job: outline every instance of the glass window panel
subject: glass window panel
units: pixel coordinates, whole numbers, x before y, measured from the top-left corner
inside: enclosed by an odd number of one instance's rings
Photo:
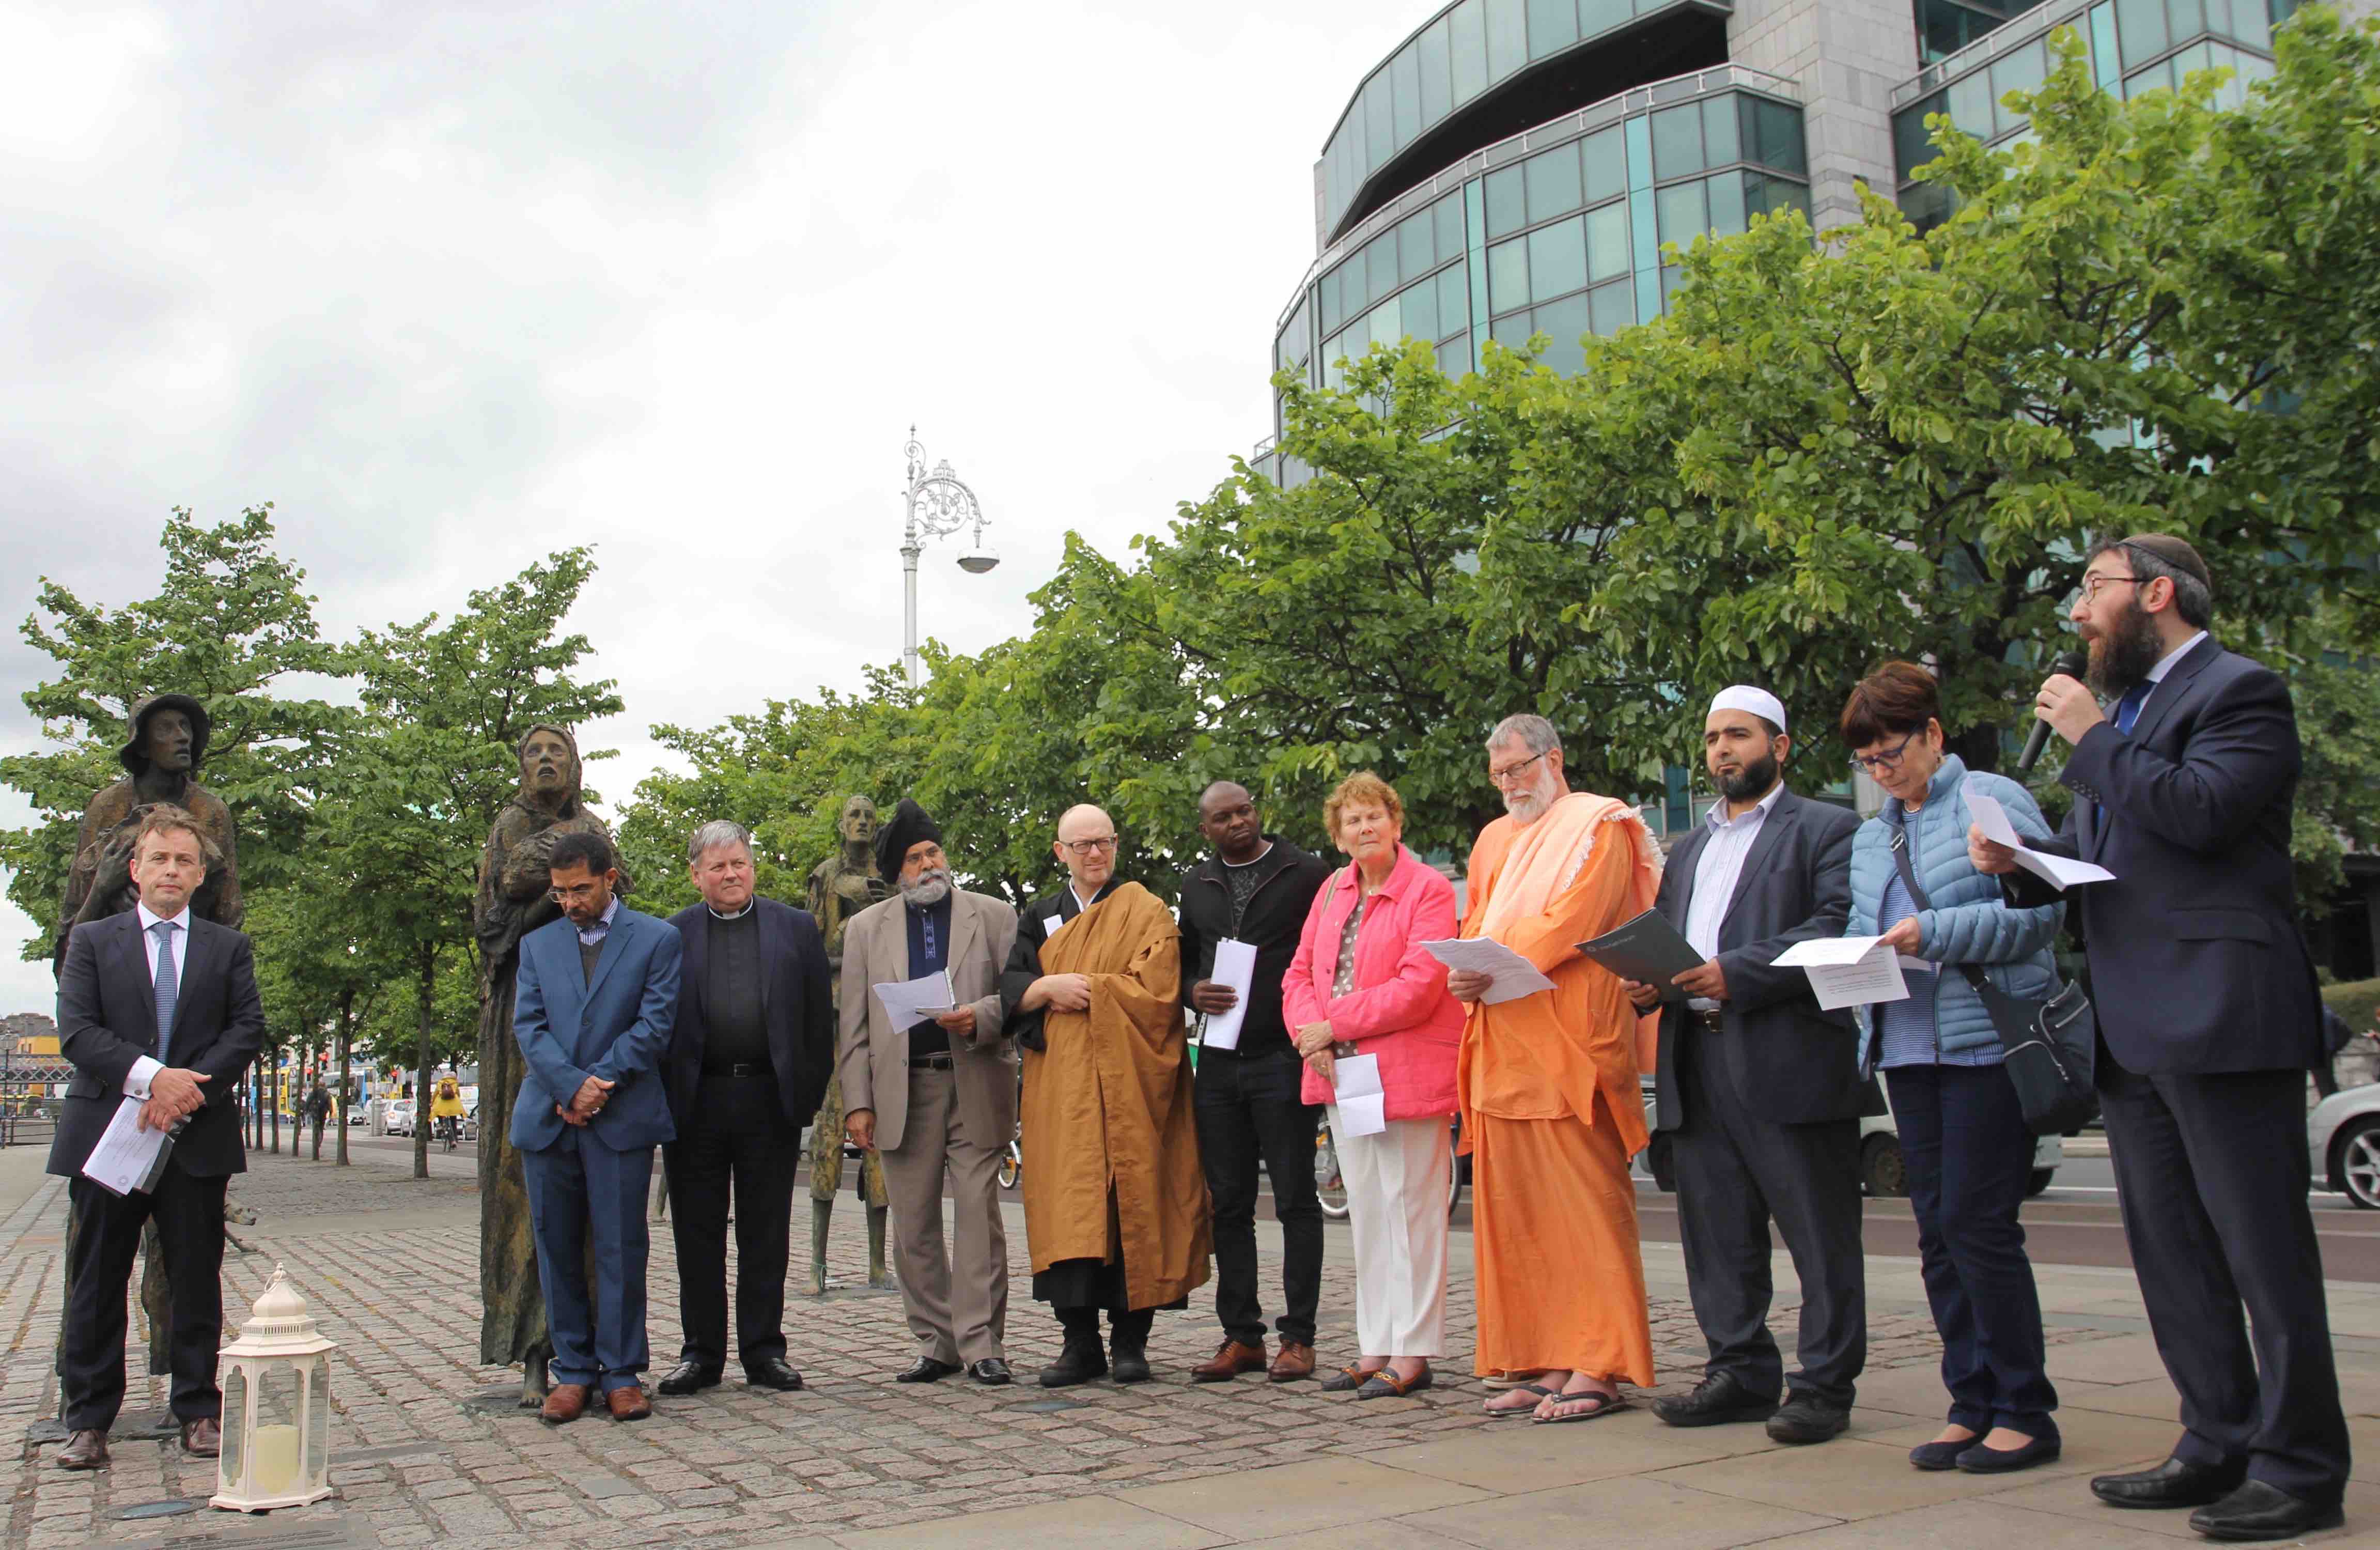
[[[2204,0],[2204,22],[2207,31],[2223,37],[2233,36],[2230,0]]]
[[[2164,0],[2116,0],[2122,60],[2128,68],[2164,53],[2169,45]]]
[[[1576,0],[1526,0],[1526,26],[1530,57],[1536,60],[1578,41]]]
[[[2135,73],[2125,79],[2125,95],[2129,98],[2136,98],[2150,91],[2161,90],[2171,91],[2173,85],[2169,61]]]
[[[1633,18],[1634,8],[1630,0],[1579,0],[1579,35],[1583,38],[1592,38],[1603,32],[1626,24]]]
[[[1689,175],[1705,168],[1700,110],[1694,104],[1658,111],[1650,116],[1655,176],[1661,180]]]
[[[1491,247],[1488,250],[1490,307],[1492,311],[1524,305],[1530,300],[1530,281],[1525,239],[1518,238]]]
[[[1674,243],[1682,250],[1690,246],[1694,238],[1708,228],[1708,211],[1706,192],[1702,179],[1663,187],[1657,194],[1658,238],[1664,244]]]
[[[1524,349],[1532,332],[1530,312],[1522,310],[1495,320],[1491,326],[1489,337],[1515,351]]]
[[[1362,96],[1366,115],[1367,171],[1377,171],[1394,155],[1393,106],[1389,73],[1384,70],[1376,74],[1364,89]]]
[[[1522,167],[1511,166],[1491,173],[1486,180],[1487,233],[1490,238],[1505,236],[1527,225]]]
[[[1437,316],[1441,329],[1451,331],[1466,327],[1469,323],[1467,265],[1457,263],[1439,273],[1435,281],[1438,292]]]
[[[1580,293],[1536,309],[1534,315],[1534,330],[1549,336],[1549,343],[1540,360],[1560,374],[1575,375],[1585,367],[1585,351],[1580,338],[1592,328],[1591,303],[1588,294]]]
[[[2046,46],[2040,40],[2013,51],[1994,63],[1990,70],[1998,131],[2003,133],[2024,123],[2025,116],[2004,105],[2000,100],[2010,91],[2034,92],[2046,78]]]
[[[1331,270],[1324,275],[1317,287],[1318,312],[1320,327],[1326,335],[1336,329],[1342,318],[1339,303],[1340,270]]]
[[[2110,2],[2094,6],[2089,14],[2089,43],[2095,84],[2102,91],[2114,90],[2120,78],[2120,63],[2117,43],[2114,6]]]
[[[1419,132],[1422,123],[1417,46],[1417,43],[1402,49],[1391,61],[1389,72],[1392,96],[1394,143],[1400,149],[1411,142]]]
[[[2204,0],[2167,0],[2168,37],[2176,43],[2202,34],[2206,29],[2206,17]]]
[[[1402,319],[1401,298],[1392,297],[1371,311],[1368,320],[1368,334],[1372,342],[1393,345],[1403,337],[1405,332]]]
[[[2210,55],[2210,45],[2203,42],[2179,54],[2173,62],[2174,79],[2178,88],[2186,81],[2190,73],[2211,69],[2215,62]]]
[[[1434,207],[1433,214],[1436,255],[1440,262],[1463,252],[1464,246],[1461,193],[1459,189],[1441,198]]]
[[[1589,294],[1591,324],[1595,333],[1608,337],[1636,323],[1632,287],[1627,280],[1602,285]]]
[[[1524,164],[1528,219],[1533,223],[1547,220],[1581,207],[1580,161],[1577,147],[1572,143],[1536,155]]]
[[[1459,105],[1469,101],[1485,88],[1488,79],[1485,24],[1485,0],[1465,0],[1447,18],[1450,24],[1449,48],[1453,103]]]
[[[1662,270],[1659,278],[1659,294],[1664,312],[1668,311],[1670,303],[1675,292],[1686,283],[1686,273],[1682,267],[1672,266]]]
[[[1438,323],[1437,301],[1438,290],[1435,282],[1424,282],[1403,291],[1399,299],[1401,305],[1400,320],[1403,332],[1411,336],[1434,342],[1440,332]]]
[[[1808,169],[1803,113],[1797,107],[1764,100],[1756,103],[1755,117],[1758,128],[1759,160],[1764,165],[1806,177]]]
[[[1488,79],[1500,82],[1527,62],[1525,19],[1523,0],[1483,0],[1486,9]]]
[[[1354,257],[1342,263],[1338,273],[1340,279],[1339,316],[1342,320],[1358,315],[1367,307],[1369,301],[1364,253],[1359,250]]]
[[[1592,211],[1585,217],[1589,269],[1594,279],[1602,280],[1624,274],[1629,266],[1627,204],[1623,201],[1614,201]]]
[[[1400,283],[1409,282],[1434,268],[1439,256],[1436,251],[1431,211],[1424,209],[1404,219],[1397,227],[1398,268]]]
[[[1417,69],[1420,92],[1421,120],[1424,126],[1435,123],[1451,112],[1449,45],[1449,18],[1441,17],[1424,31],[1417,42]]]
[[[1951,210],[1951,190],[1940,185],[1918,184],[1903,191],[1899,201],[1902,213],[1912,224],[1921,236],[1947,219]]]
[[[1585,138],[1580,144],[1584,168],[1584,199],[1590,204],[1622,194],[1626,188],[1625,153],[1621,128],[1616,126]]]
[[[1437,352],[1439,368],[1441,373],[1451,379],[1458,378],[1469,372],[1471,368],[1469,335],[1465,333],[1440,345]]]
[[[1375,299],[1383,298],[1393,292],[1399,283],[1395,233],[1393,229],[1371,239],[1365,249],[1368,297]]]
[[[1977,71],[1949,85],[1947,93],[1947,111],[1960,129],[1980,139],[1989,140],[1995,132],[1995,119],[1987,71]]]
[[[2229,35],[2252,48],[2265,51],[2271,48],[2270,22],[2265,7],[2254,0],[2230,0],[2229,8],[2230,18]]]
[[[1736,97],[1726,95],[1706,99],[1702,104],[1705,153],[1707,165],[1714,166],[1725,165],[1742,159]]]
[[[1709,206],[1708,217],[1711,229],[1718,236],[1731,236],[1748,229],[1742,173],[1729,172],[1715,175],[1706,181]]]
[[[1588,280],[1583,217],[1573,217],[1536,230],[1528,235],[1531,297],[1541,299],[1585,287]]]
[[[1926,116],[1945,111],[1945,93],[1937,92],[1894,116],[1893,128],[1896,162],[1900,178],[1905,181],[1914,170],[1935,159],[1939,153],[1930,140],[1930,133],[1925,125]]]

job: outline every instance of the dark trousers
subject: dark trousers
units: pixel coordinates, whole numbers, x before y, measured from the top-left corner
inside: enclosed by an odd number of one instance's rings
[[[1756,1394],[1776,1395],[1782,1386],[1849,1407],[1865,1356],[1864,1288],[1857,1119],[1784,1126],[1764,1118],[1743,1103],[1718,1060],[1718,1042],[1727,1036],[1690,1018],[1674,1065],[1683,1101],[1684,1122],[1672,1135],[1672,1159],[1691,1300],[1709,1351],[1708,1373],[1729,1372]],[[1803,1290],[1795,1371],[1788,1375],[1767,1320],[1772,1296],[1770,1220],[1787,1244]]]
[[[724,1367],[727,1345],[726,1242],[732,1197],[738,1265],[735,1301],[736,1349],[747,1369],[762,1358],[783,1358],[787,1346],[783,1326],[792,1202],[799,1158],[798,1128],[786,1122],[772,1076],[703,1076],[695,1108],[684,1138],[665,1147],[672,1224],[679,1268],[684,1360],[713,1371]]]
[[[67,1186],[73,1217],[71,1286],[61,1368],[61,1421],[68,1431],[110,1430],[121,1409],[127,1384],[125,1346],[131,1276],[145,1222],[154,1214],[172,1303],[170,1410],[178,1420],[218,1419],[222,1409],[215,1373],[222,1323],[221,1277],[226,1178],[194,1178],[169,1158],[153,1193],[117,1197],[88,1178],[74,1176]]]
[[[2302,1498],[2336,1503],[2350,1471],[2350,1446],[2334,1363],[2319,1251],[2310,1213],[2303,1070],[2144,1076],[2124,1070],[2102,1044],[2097,1071],[2126,1235],[2156,1344],[2180,1397],[2183,1435],[2173,1455],[2192,1463],[2245,1465],[2249,1475]]]
[[[1153,1324],[1154,1308],[1127,1312],[1111,1306],[1109,1311],[1109,1320],[1113,1344],[1122,1350],[1143,1350]],[[1054,1310],[1069,1344],[1083,1342],[1094,1346],[1098,1345],[1099,1307],[1088,1305],[1061,1305]]]
[[[2045,1342],[2038,1297],[2019,1217],[2036,1146],[2012,1084],[2000,1066],[1920,1065],[1887,1070],[1931,1311],[1943,1342],[1942,1376],[1951,1399],[1948,1421],[1981,1434],[1998,1424],[2040,1439],[2058,1434],[2047,1414],[2058,1402],[2045,1368]]]
[[[1276,1326],[1282,1341],[1313,1344],[1321,1277],[1323,1229],[1314,1170],[1320,1112],[1299,1098],[1304,1064],[1291,1050],[1245,1058],[1223,1051],[1202,1052],[1194,1087],[1196,1125],[1210,1201],[1215,1263],[1216,1314],[1227,1336],[1248,1345],[1259,1345],[1267,1334],[1259,1299],[1255,1223],[1259,1156],[1270,1179],[1275,1211],[1283,1237],[1283,1310]]]
[[[650,1359],[647,1330],[647,1273],[650,1243],[645,1216],[654,1155],[650,1147],[617,1152],[567,1127],[552,1147],[519,1152],[530,1207],[539,1273],[546,1300],[553,1352],[551,1374],[556,1383],[599,1386],[603,1393],[638,1385]],[[589,1278],[591,1242],[593,1282]]]

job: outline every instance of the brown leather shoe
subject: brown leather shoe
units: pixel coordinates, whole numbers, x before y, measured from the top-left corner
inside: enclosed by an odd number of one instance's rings
[[[54,1460],[55,1467],[70,1471],[90,1471],[107,1468],[111,1461],[107,1442],[107,1433],[100,1430],[82,1430],[73,1432]]]
[[[616,1422],[631,1422],[648,1418],[653,1413],[651,1405],[640,1387],[632,1385],[612,1391],[604,1397],[612,1418]]]
[[[540,1420],[550,1425],[565,1424],[579,1418],[587,1408],[590,1394],[589,1385],[576,1384],[561,1384],[554,1386],[548,1395],[540,1411]]]
[[[1315,1350],[1311,1345],[1283,1340],[1269,1371],[1269,1382],[1287,1383],[1309,1378],[1313,1375],[1316,1365]]]
[[[1220,1342],[1214,1358],[1192,1370],[1193,1381],[1202,1383],[1227,1381],[1242,1373],[1266,1370],[1267,1357],[1261,1341],[1251,1346],[1227,1336]]]
[[[180,1440],[182,1450],[192,1458],[218,1458],[220,1451],[220,1425],[215,1419],[185,1420],[180,1425]]]

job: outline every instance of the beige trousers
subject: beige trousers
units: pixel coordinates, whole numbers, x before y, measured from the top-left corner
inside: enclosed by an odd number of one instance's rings
[[[1448,1272],[1451,1134],[1445,1117],[1390,1122],[1381,1133],[1359,1137],[1346,1135],[1334,1105],[1327,1109],[1349,1205],[1349,1218],[1356,1267],[1356,1323],[1360,1353],[1366,1357],[1440,1357],[1446,1352],[1445,1309]]]
[[[909,1325],[923,1354],[948,1364],[1003,1357],[1008,1270],[996,1168],[1008,1139],[964,1134],[951,1070],[912,1067],[909,1070],[907,1117],[901,1147],[880,1153],[891,1211],[895,1267]],[[952,1189],[955,1215],[954,1259],[945,1251],[941,1194],[946,1170]]]

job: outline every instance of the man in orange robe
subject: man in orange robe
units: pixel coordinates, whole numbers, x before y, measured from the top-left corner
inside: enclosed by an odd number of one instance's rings
[[[1463,1147],[1474,1154],[1478,1373],[1542,1372],[1540,1378],[1487,1400],[1489,1414],[1532,1413],[1538,1422],[1586,1421],[1625,1407],[1617,1380],[1649,1387],[1654,1368],[1630,1157],[1646,1143],[1638,1087],[1640,1019],[1615,976],[1579,955],[1575,946],[1650,909],[1658,884],[1659,856],[1637,812],[1625,803],[1569,789],[1556,731],[1542,716],[1512,715],[1488,739],[1489,775],[1502,792],[1508,813],[1484,828],[1470,856],[1463,937],[1488,937],[1513,950],[1555,982],[1551,989],[1489,1005],[1488,975],[1458,970],[1448,988],[1470,1007],[1457,1063]]]

